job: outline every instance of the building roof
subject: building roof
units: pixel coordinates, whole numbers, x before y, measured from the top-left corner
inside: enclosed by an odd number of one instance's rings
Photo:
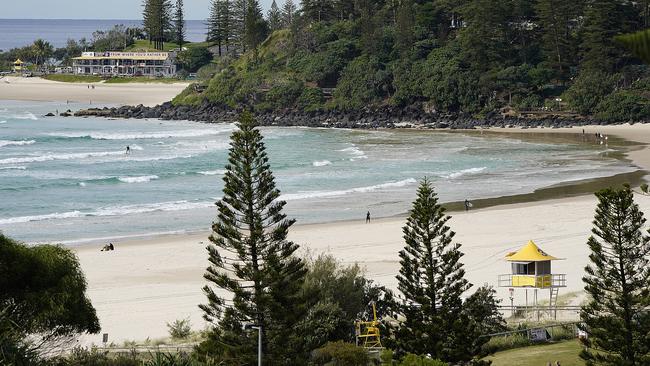
[[[169,58],[169,52],[83,52],[81,56],[72,58],[75,60],[117,60],[121,59],[140,60],[144,61],[149,60],[156,60],[163,61]]]
[[[507,261],[514,262],[536,262],[557,260],[561,259],[552,256],[546,253],[542,250],[531,240],[523,247],[519,251],[515,252],[508,253],[505,258]]]
[[[19,65],[24,63],[23,61],[18,58],[14,63],[14,65]]]

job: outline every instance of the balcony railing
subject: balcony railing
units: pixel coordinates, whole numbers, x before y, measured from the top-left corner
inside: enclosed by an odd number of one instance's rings
[[[531,275],[503,274],[504,275],[499,275],[498,280],[499,287],[520,287],[543,288],[566,287],[566,275],[564,274]]]

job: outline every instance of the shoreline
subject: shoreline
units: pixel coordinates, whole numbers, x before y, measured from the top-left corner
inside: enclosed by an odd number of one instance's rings
[[[85,245],[72,248],[78,256],[89,285],[88,293],[100,318],[103,333],[109,333],[115,342],[167,337],[166,323],[183,318],[190,319],[193,329],[199,330],[207,326],[197,305],[206,301],[201,289],[206,283],[202,276],[208,264],[206,247],[210,230],[200,232],[176,235],[165,235],[149,238],[117,242],[115,252],[99,252],[100,246]],[[555,256],[566,259],[554,265],[554,273],[562,273],[567,275],[567,287],[561,290],[561,294],[582,291],[583,268],[587,265],[589,252],[586,242],[591,230],[596,198],[590,193],[583,192],[573,196],[504,204],[468,211],[454,211],[449,223],[462,247],[467,278],[476,288],[484,284],[497,286],[497,275],[509,272],[509,264],[502,259],[506,253],[517,249],[532,239],[544,250]],[[299,255],[312,258],[322,253],[330,254],[346,265],[357,263],[364,268],[367,277],[394,290],[396,286],[395,275],[399,268],[398,252],[403,248],[402,229],[406,216],[372,219],[369,225],[362,220],[296,225],[290,230],[289,239],[300,245]],[[632,152],[647,152],[650,141],[650,125],[645,125],[640,133],[635,126],[628,133],[646,139],[642,141],[645,145],[633,145]],[[636,200],[646,214],[650,215],[650,196],[636,195]],[[507,288],[496,287],[497,297],[507,302],[509,294]],[[100,344],[100,336],[86,336],[81,341],[87,344]],[[515,290],[515,304],[524,304],[524,290]],[[625,157],[641,168],[647,167],[646,160],[640,161],[633,156]],[[648,171],[640,170],[636,174],[645,175]]]
[[[506,195],[470,199],[473,205],[473,211],[502,206],[539,202],[573,197],[588,196],[601,189],[628,183],[633,187],[637,187],[650,176],[650,125],[648,125],[648,143],[637,142],[617,137],[611,140],[611,148],[616,151],[609,158],[627,162],[640,168],[632,172],[566,182],[538,188],[533,191]],[[207,235],[207,230],[198,229],[188,230],[181,230],[166,232],[140,233],[111,237],[85,238],[62,241],[63,245],[74,248],[108,242],[130,242],[154,240],[158,238],[191,236],[201,234]],[[568,136],[577,135],[573,129],[548,131],[533,129],[491,129],[486,131],[468,130],[436,130],[445,133],[462,133],[472,135],[487,133],[514,138],[525,138],[531,141],[537,141],[544,140],[559,144],[564,141],[558,141],[558,134]],[[451,201],[442,203],[449,213],[455,213],[464,211],[464,201]],[[299,226],[321,225],[350,223],[356,221],[349,219],[335,219],[327,221],[302,223],[295,224]],[[630,159],[627,154],[639,151],[648,153],[648,159]],[[404,219],[409,212],[402,212],[389,216],[380,216],[376,219]],[[566,138],[566,142],[576,143],[575,139]],[[421,129],[411,129],[416,134]],[[577,142],[586,143],[590,142],[580,140]],[[645,158],[645,154],[640,155]]]
[[[153,106],[158,105],[173,98],[187,87],[190,83],[139,83],[135,82],[122,84],[57,82],[36,77],[28,78],[9,76],[0,80],[0,100],[39,102],[79,103],[121,105],[141,104],[147,106]],[[92,84],[95,88],[87,88]]]

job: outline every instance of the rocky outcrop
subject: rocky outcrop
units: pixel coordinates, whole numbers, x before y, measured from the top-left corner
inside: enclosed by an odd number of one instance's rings
[[[531,118],[504,116],[496,112],[490,113],[483,119],[478,119],[462,114],[444,114],[433,112],[428,113],[420,106],[411,106],[404,108],[387,106],[380,108],[368,108],[352,111],[319,111],[307,112],[290,109],[258,114],[257,117],[260,124],[266,126],[294,126],[371,129],[380,128],[428,128],[471,129],[483,127],[519,127],[526,128],[539,127],[554,128],[576,126],[605,124],[594,119],[578,116],[547,115],[543,117]],[[175,106],[168,102],[154,107],[146,107],[142,105],[111,108],[95,108],[77,111],[74,115],[82,117],[93,116],[112,118],[159,119],[166,120],[187,120],[211,123],[235,121],[239,112],[225,106],[205,102],[199,106]]]

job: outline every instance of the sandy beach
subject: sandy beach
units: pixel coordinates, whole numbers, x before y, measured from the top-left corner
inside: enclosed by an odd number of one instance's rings
[[[75,247],[89,283],[89,294],[98,312],[103,332],[109,333],[110,339],[118,344],[125,340],[139,340],[160,338],[167,335],[166,323],[176,319],[190,318],[194,329],[200,330],[205,326],[198,305],[206,300],[200,288],[206,284],[202,277],[208,262],[206,249],[208,232],[199,234],[166,236],[143,240],[116,242],[116,250],[110,253],[100,252],[97,245]],[[538,202],[505,205],[466,212],[454,212],[450,222],[465,253],[463,260],[468,278],[476,287],[485,284],[497,286],[497,275],[509,272],[509,265],[502,260],[505,254],[522,246],[531,239],[551,255],[566,259],[554,263],[553,272],[567,274],[567,288],[561,290],[560,294],[582,290],[581,278],[588,259],[587,239],[590,233],[596,201],[592,194],[576,197],[555,199]],[[404,223],[404,217],[377,219],[366,225],[361,216],[359,221],[294,226],[290,234],[290,239],[300,244],[303,255],[331,254],[345,263],[358,263],[365,267],[369,277],[384,285],[394,289],[396,285],[395,275],[399,267],[398,252],[403,246],[401,227]],[[650,125],[585,127],[585,133],[601,133],[650,144]],[[635,146],[627,156],[639,167],[650,170],[650,154],[646,146]],[[581,133],[582,128],[569,129],[519,130],[524,132]],[[638,194],[636,198],[646,215],[650,215],[650,197]],[[515,303],[523,304],[524,290],[516,290]],[[508,288],[498,288],[498,294],[507,304]],[[84,341],[99,343],[102,336],[89,336]],[[546,299],[549,292],[541,291],[539,299]]]
[[[39,78],[5,77],[0,80],[0,100],[45,101],[56,101],[60,102],[101,104],[122,105],[135,105],[142,104],[148,106],[153,106],[170,100],[187,87],[188,83],[174,83],[170,84],[160,83],[128,83],[124,84],[86,83],[71,83],[51,81]],[[87,85],[94,85],[95,89],[89,89]]]

